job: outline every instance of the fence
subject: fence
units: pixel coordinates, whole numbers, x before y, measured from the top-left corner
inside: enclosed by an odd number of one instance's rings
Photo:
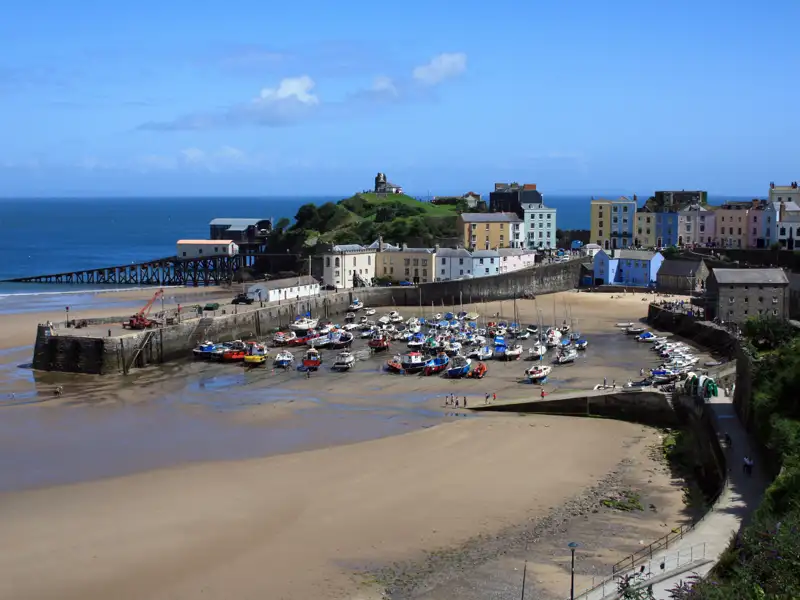
[[[689,566],[693,564],[706,559],[706,542],[655,558],[652,557],[641,565],[639,570],[626,573],[615,573],[574,597],[579,600],[601,600],[618,591],[621,579],[630,575],[629,582],[634,588],[648,584],[651,579]]]

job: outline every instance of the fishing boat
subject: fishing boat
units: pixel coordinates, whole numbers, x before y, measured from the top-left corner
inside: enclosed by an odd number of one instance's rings
[[[359,326],[357,323],[353,322],[347,322],[343,327],[344,330],[349,331],[353,330],[358,328]]]
[[[245,365],[256,366],[265,364],[267,357],[267,348],[261,344],[253,344],[249,346],[248,351],[244,358]]]
[[[441,321],[443,317],[441,313],[436,313],[433,318],[435,322]]]
[[[213,352],[217,346],[214,342],[206,341],[201,344],[193,349],[193,357],[200,359],[211,359]]]
[[[452,357],[452,358],[446,372],[447,377],[452,378],[460,378],[465,376],[470,372],[471,359],[459,354]]]
[[[308,340],[307,345],[312,348],[324,348],[330,346],[332,341],[329,335],[325,335],[323,336],[319,336]]]
[[[493,354],[492,349],[488,346],[482,346],[472,351],[469,355],[470,358],[474,358],[478,360],[486,360],[492,358]]]
[[[371,328],[365,329],[361,332],[359,337],[363,339],[368,339],[372,337],[377,331],[378,330],[374,327],[369,327]]]
[[[223,358],[225,351],[229,349],[229,343],[224,343],[222,344],[218,344],[211,353],[211,360],[221,362]]]
[[[237,340],[232,342],[228,345],[223,353],[222,358],[222,362],[238,362],[244,360],[247,348],[247,346],[242,340]]]
[[[402,316],[399,312],[395,311],[391,311],[388,315],[389,318],[392,323],[399,323],[403,321],[403,317]]]
[[[466,320],[471,321],[476,321],[479,317],[478,313],[476,312],[468,312],[466,315]]]
[[[360,299],[357,298],[349,305],[348,310],[352,311],[356,311],[360,310],[364,308],[364,304],[363,303]]]
[[[529,333],[533,334],[537,334],[540,328],[536,325],[531,324],[526,327],[526,329]]]
[[[317,370],[321,366],[322,362],[322,358],[318,350],[311,348],[306,351],[302,361],[302,366],[307,370]]]
[[[332,369],[342,371],[348,370],[354,366],[356,359],[352,353],[348,351],[343,351],[338,354],[332,366]]]
[[[468,374],[468,377],[476,379],[482,379],[485,375],[487,373],[488,369],[485,363],[479,361],[472,369]]]
[[[354,340],[354,335],[348,331],[337,331],[332,334],[331,343],[331,347],[335,349],[342,349],[349,348],[352,344]]]
[[[446,354],[441,353],[426,362],[422,372],[426,375],[431,375],[441,373],[448,367],[450,359]]]
[[[528,380],[533,383],[545,383],[548,375],[552,372],[552,367],[547,365],[535,365],[526,370],[525,374]]]
[[[505,356],[507,348],[504,344],[500,345],[495,345],[493,351],[493,358],[497,360],[501,360],[505,359]]]
[[[409,349],[417,350],[421,349],[424,343],[425,338],[424,334],[420,333],[414,333],[409,339],[407,343]]]
[[[297,338],[297,333],[294,331],[290,331],[286,332],[277,332],[273,337],[273,345],[278,346],[283,346],[288,344]]]
[[[575,341],[574,345],[577,350],[584,350],[586,349],[588,345],[588,341],[584,339],[579,339]]]
[[[391,371],[409,373],[417,373],[423,370],[427,361],[426,357],[421,352],[412,351],[402,355],[398,355],[387,361],[387,368]]]
[[[515,344],[512,346],[506,347],[504,358],[507,360],[517,360],[521,357],[523,350],[522,344]]]
[[[625,329],[624,332],[626,335],[637,335],[641,334],[645,332],[645,328],[636,326],[632,326]]]
[[[364,314],[367,316],[372,316],[376,314],[376,310],[373,308],[364,308]]]
[[[347,312],[345,316],[345,322],[347,323],[351,323],[355,321],[356,316],[354,312]]]
[[[292,346],[301,346],[309,344],[313,339],[319,338],[319,333],[313,330],[308,330],[299,335],[289,341],[287,345]]]
[[[294,362],[294,357],[292,353],[288,351],[284,350],[277,353],[272,365],[277,368],[283,368],[285,369],[291,367]]]
[[[536,359],[543,357],[546,353],[547,347],[542,343],[537,341],[528,351],[528,355]]]
[[[290,330],[297,332],[304,332],[315,329],[318,324],[318,320],[308,317],[302,317],[297,319],[289,325]]]
[[[634,322],[620,322],[615,325],[617,328],[626,329],[634,326]]]
[[[388,349],[390,346],[390,342],[387,336],[380,332],[375,332],[372,336],[367,345],[372,349],[376,351],[380,351]]]
[[[451,340],[445,346],[445,351],[449,356],[454,356],[460,353],[462,349],[462,345],[459,341]]]
[[[577,351],[571,348],[562,352],[557,356],[556,361],[559,364],[565,364],[574,362],[578,355]]]

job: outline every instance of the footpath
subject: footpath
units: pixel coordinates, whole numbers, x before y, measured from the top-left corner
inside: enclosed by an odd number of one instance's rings
[[[723,396],[710,399],[709,404],[717,423],[718,431],[721,439],[727,431],[732,441],[732,447],[726,449],[729,477],[725,488],[709,513],[692,529],[670,544],[669,548],[654,554],[652,559],[638,565],[631,571],[618,573],[622,575],[635,572],[644,575],[644,586],[652,585],[653,598],[659,600],[670,600],[669,590],[693,575],[704,576],[711,570],[729,544],[732,537],[748,519],[758,504],[767,484],[767,480],[760,471],[756,462],[751,475],[743,470],[744,458],[754,456],[745,430],[734,410],[731,398]],[[608,600],[620,597],[616,593],[616,578],[604,587],[576,597],[582,600]]]

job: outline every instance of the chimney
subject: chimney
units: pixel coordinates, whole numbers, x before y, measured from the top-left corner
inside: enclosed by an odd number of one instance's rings
[[[752,202],[752,206],[753,208],[757,208],[759,204],[759,200],[757,199],[753,199]]]
[[[404,242],[402,245],[402,250],[404,250],[404,251],[408,249],[408,247],[407,243]]]
[[[775,185],[774,182],[771,182],[770,185],[770,189],[774,189]]]
[[[436,245],[435,243],[434,250],[437,254],[438,253],[440,249],[440,245],[437,243]]]
[[[378,239],[378,252],[380,252],[382,251],[384,247],[383,244],[383,240],[382,236],[379,236]]]

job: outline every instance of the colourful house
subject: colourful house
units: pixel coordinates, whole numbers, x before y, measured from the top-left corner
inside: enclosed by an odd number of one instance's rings
[[[594,256],[593,263],[595,285],[616,285],[647,286],[655,284],[659,269],[665,258],[658,252],[652,252],[640,250],[616,250],[612,252],[602,250]]]

